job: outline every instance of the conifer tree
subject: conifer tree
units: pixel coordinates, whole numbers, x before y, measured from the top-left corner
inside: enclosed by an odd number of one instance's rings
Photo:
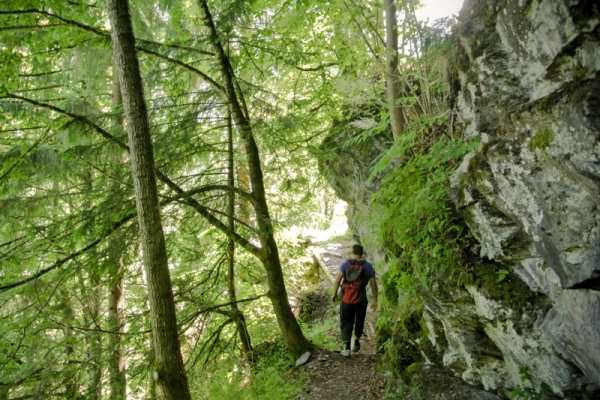
[[[176,400],[191,399],[180,348],[174,300],[168,265],[167,252],[161,220],[152,143],[142,82],[135,47],[135,40],[127,0],[106,0],[110,21],[115,63],[121,89],[126,120],[130,151],[143,262],[148,282],[148,292],[154,353],[153,377],[160,390],[159,394],[163,399]]]

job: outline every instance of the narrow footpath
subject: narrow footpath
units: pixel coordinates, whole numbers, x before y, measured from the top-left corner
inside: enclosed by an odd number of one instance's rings
[[[387,379],[377,368],[381,355],[377,354],[375,333],[377,317],[369,305],[365,325],[365,331],[361,339],[361,351],[353,354],[347,358],[340,355],[343,345],[340,339],[339,324],[339,304],[334,304],[331,300],[332,282],[342,262],[350,257],[351,247],[355,242],[350,238],[343,238],[338,242],[330,243],[321,245],[317,244],[309,248],[320,268],[323,281],[318,287],[315,294],[320,300],[312,302],[322,310],[314,310],[314,315],[330,315],[334,307],[338,324],[327,333],[338,346],[333,348],[314,351],[306,363],[295,368],[292,374],[299,379],[302,374],[307,378],[302,393],[297,396],[297,400],[322,399],[367,399],[378,400],[384,398]],[[370,294],[370,288],[366,289]]]

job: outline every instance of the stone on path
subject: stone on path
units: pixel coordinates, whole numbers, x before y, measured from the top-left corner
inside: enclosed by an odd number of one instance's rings
[[[311,355],[311,353],[307,351],[296,361],[295,366],[297,367],[306,363],[307,363]]]

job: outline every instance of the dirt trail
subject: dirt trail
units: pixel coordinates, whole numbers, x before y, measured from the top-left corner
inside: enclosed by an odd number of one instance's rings
[[[314,351],[307,363],[295,369],[294,375],[299,376],[301,371],[306,373],[307,379],[302,392],[296,398],[300,400],[317,399],[367,399],[378,400],[384,398],[387,379],[382,373],[377,371],[377,366],[380,360],[380,355],[376,353],[375,329],[376,325],[376,315],[369,305],[365,324],[364,335],[361,339],[361,351],[347,358],[340,355],[343,345],[340,339],[339,324],[329,333],[339,344],[338,348]],[[321,246],[316,245],[311,249],[327,268],[333,276],[337,273],[342,262],[350,257],[351,247],[355,242],[350,238],[346,238],[342,241]],[[315,310],[315,315],[327,315],[333,305],[330,299],[332,286],[328,278],[317,288],[317,294],[323,300],[316,303],[324,310]],[[339,303],[336,308],[339,320]]]

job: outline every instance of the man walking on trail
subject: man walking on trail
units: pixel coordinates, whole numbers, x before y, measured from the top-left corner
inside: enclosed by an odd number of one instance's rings
[[[372,310],[376,311],[378,303],[378,290],[373,265],[362,258],[363,254],[363,246],[357,244],[352,247],[352,258],[343,262],[337,275],[333,287],[332,301],[336,301],[339,287],[343,278],[342,291],[342,300],[340,304],[340,319],[341,335],[342,339],[345,343],[345,348],[341,353],[342,356],[349,357],[351,353],[359,352],[360,348],[360,338],[363,333],[364,323],[368,304],[366,292],[366,285],[370,284],[373,297]],[[351,351],[351,339],[353,327],[354,329],[355,342]]]

